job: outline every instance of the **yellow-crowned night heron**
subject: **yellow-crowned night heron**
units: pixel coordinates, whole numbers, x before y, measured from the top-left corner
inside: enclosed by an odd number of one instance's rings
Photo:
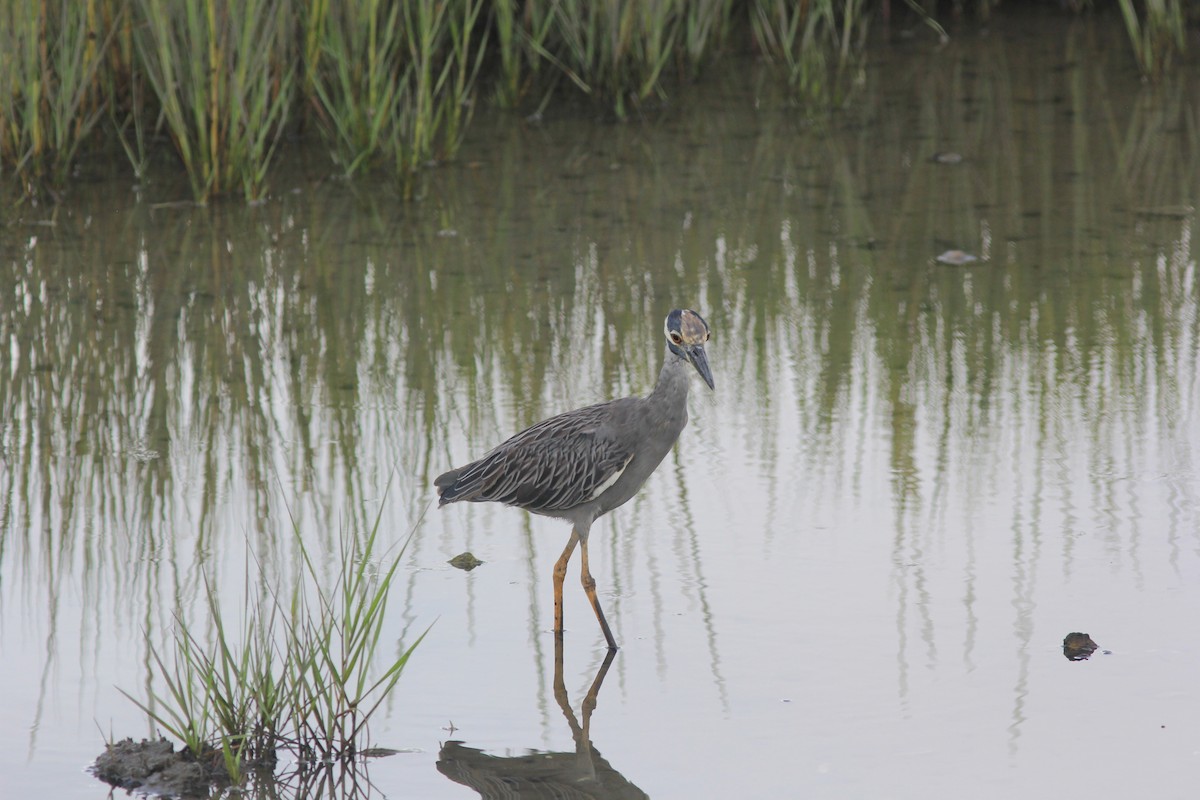
[[[561,635],[563,628],[562,586],[569,560],[577,544],[581,547],[581,581],[610,649],[617,647],[600,606],[588,563],[588,536],[593,520],[630,500],[671,449],[687,422],[688,366],[696,370],[711,389],[714,383],[703,345],[710,338],[708,325],[695,311],[675,309],[668,314],[665,324],[667,343],[665,361],[653,391],[645,398],[622,398],[553,416],[515,435],[478,460],[440,475],[435,481],[440,497],[439,507],[455,501],[494,501],[522,508],[534,513],[569,520],[573,526],[569,542],[554,566],[554,633]]]

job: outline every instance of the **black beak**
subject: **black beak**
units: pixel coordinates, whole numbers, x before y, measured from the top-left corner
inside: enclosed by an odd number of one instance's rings
[[[684,346],[683,350],[688,359],[710,389],[715,389],[714,380],[708,362],[705,350],[702,345],[697,345]]]

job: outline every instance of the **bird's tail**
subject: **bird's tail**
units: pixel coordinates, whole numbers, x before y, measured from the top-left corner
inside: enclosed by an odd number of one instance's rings
[[[461,469],[454,469],[440,475],[435,479],[434,483],[439,495],[439,507],[443,506],[457,499],[458,492],[456,485],[457,481],[463,470]]]

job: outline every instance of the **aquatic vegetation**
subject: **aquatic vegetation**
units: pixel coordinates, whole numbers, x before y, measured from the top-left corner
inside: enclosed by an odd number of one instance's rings
[[[853,84],[853,75],[858,67],[868,26],[864,0],[824,0],[820,2],[795,4],[786,0],[755,0],[751,14],[751,27],[758,47],[768,59],[779,64],[789,85],[800,95],[811,101],[835,105],[843,101]]]
[[[373,529],[356,545],[353,537],[344,537],[334,587],[323,588],[317,564],[303,543],[298,543],[303,574],[289,597],[272,588],[259,595],[251,591],[259,582],[246,577],[246,604],[240,620],[230,620],[220,605],[214,587],[207,587],[205,610],[209,628],[202,632],[196,623],[177,612],[173,637],[165,649],[150,643],[153,670],[148,685],[162,685],[143,700],[123,690],[161,729],[179,741],[197,759],[220,762],[232,782],[239,783],[248,771],[274,768],[278,749],[288,751],[299,764],[329,764],[351,759],[368,749],[364,741],[369,720],[397,682],[405,665],[423,636],[384,661],[378,675],[376,666],[389,590],[404,550],[385,556],[377,551],[378,518]]]
[[[493,0],[492,11],[496,41],[497,73],[494,77],[496,100],[501,107],[514,108],[535,84],[545,61],[540,54],[547,50],[547,42],[555,17],[556,9],[552,4],[534,3],[519,3],[515,0]]]
[[[594,94],[612,103],[618,117],[626,116],[628,102],[638,103],[656,92],[661,93],[661,74],[673,56],[682,21],[682,4],[671,0],[623,0],[607,3],[595,3],[584,0],[565,0],[557,5],[555,18],[555,49],[542,48],[539,52],[585,93]]]
[[[1175,56],[1183,53],[1186,45],[1185,30],[1186,24],[1182,0],[1143,0],[1141,15],[1133,0],[1118,0],[1126,30],[1128,34],[1134,55],[1142,74],[1148,77],[1159,77],[1167,70]]]
[[[163,0],[138,0],[139,20],[135,35],[140,65],[154,91],[161,114],[199,202],[239,186],[247,199],[258,199],[265,187],[267,171],[291,107],[295,65],[290,57],[289,16],[285,0],[185,0],[176,3]]]
[[[79,4],[62,3],[56,8],[37,0],[16,0],[0,5],[0,165],[8,164],[27,184],[29,193],[39,193],[43,183],[60,184],[66,177],[73,159],[102,116],[104,101],[96,83],[97,71],[104,60],[109,38],[93,36],[97,26],[97,0]]]
[[[340,5],[331,13],[329,3],[321,1],[312,3],[305,8],[305,49],[306,93],[312,98],[318,120],[336,162],[346,175],[356,174],[368,158],[378,153],[386,141],[399,101],[400,84],[408,75],[403,62],[404,44],[398,24],[400,10],[398,5],[384,6],[378,0]],[[356,52],[363,55],[358,61],[353,57]]]
[[[843,105],[860,81],[872,15],[899,16],[945,33],[931,15],[938,7],[915,0],[882,11],[863,0],[754,0],[748,4],[722,0],[351,0],[339,4],[324,0],[94,0],[57,4],[15,0],[0,7],[0,169],[13,176],[27,196],[65,184],[79,156],[103,153],[103,130],[118,142],[139,178],[157,141],[168,140],[199,202],[237,191],[251,201],[262,197],[281,141],[316,132],[340,173],[350,178],[370,168],[388,170],[411,195],[413,176],[425,165],[455,157],[480,94],[505,107],[540,114],[554,97],[581,95],[624,119],[652,98],[666,99],[672,86],[695,78],[722,53],[753,51],[771,63],[796,96],[817,105]],[[1186,14],[1181,0],[1117,0],[1139,70],[1150,77],[1165,74],[1184,50]],[[991,0],[973,6],[980,20],[996,16],[1003,7]],[[1091,5],[1069,2],[1065,13],[1084,13]]]
[[[452,156],[460,141],[486,42],[486,31],[479,23],[484,0],[463,0],[451,3],[422,0],[400,4],[368,0],[362,3],[333,4],[314,2],[305,7],[306,92],[336,163],[346,176],[353,176],[374,161],[393,161],[397,175],[406,176],[431,158]]]

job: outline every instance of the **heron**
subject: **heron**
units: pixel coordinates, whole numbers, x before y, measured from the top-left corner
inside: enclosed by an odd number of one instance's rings
[[[435,478],[440,508],[455,501],[496,502],[525,509],[535,514],[571,521],[571,535],[553,570],[554,634],[563,636],[563,584],[569,562],[577,546],[581,552],[581,583],[611,652],[618,648],[598,599],[588,560],[588,538],[593,521],[631,499],[670,451],[688,421],[689,368],[694,369],[711,390],[715,387],[704,346],[710,336],[709,326],[697,311],[676,308],[667,315],[664,327],[667,351],[654,389],[647,396],[621,398],[559,414],[534,425],[508,439],[477,460]]]

